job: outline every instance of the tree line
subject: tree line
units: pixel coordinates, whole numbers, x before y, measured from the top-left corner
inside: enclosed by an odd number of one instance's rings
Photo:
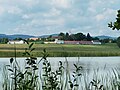
[[[6,44],[9,40],[9,38],[0,38],[0,43],[2,44]],[[16,39],[12,39],[15,40],[24,40],[21,38],[14,38]]]
[[[116,39],[112,39],[108,38],[104,39],[100,39],[97,37],[93,37],[89,34],[91,33],[87,33],[87,35],[86,35],[82,33],[71,34],[67,33],[63,33],[61,32],[58,36],[58,37],[60,40],[64,40],[68,41],[66,40],[75,41],[82,41],[80,40],[88,41],[97,40],[101,42],[102,43],[116,43],[117,42]],[[51,37],[52,37],[52,36],[51,35]]]
[[[0,43],[4,44],[8,42],[10,40],[7,38],[0,38]]]
[[[88,41],[94,40],[98,40],[100,39],[96,37],[92,37],[88,32],[87,35],[85,35],[82,33],[71,34],[67,33],[63,33],[61,32],[58,36],[60,40],[66,40],[75,41],[79,41],[83,40]]]
[[[108,42],[112,43],[116,43],[116,40],[114,39],[108,39],[110,38],[100,40],[98,37],[93,37],[89,34],[91,33],[87,33],[87,35],[86,35],[82,33],[70,34],[66,32],[67,33],[60,32],[62,33],[59,33],[57,37],[59,40],[70,41],[81,41],[82,40],[87,41],[98,40],[103,43],[110,43]],[[39,38],[36,40],[32,40],[28,38],[29,39],[25,39],[29,42],[33,42],[38,43],[36,42],[41,43],[43,44],[45,40],[46,41],[55,41],[55,40],[54,36],[51,35],[46,38]],[[1,44],[5,44],[10,40],[7,38],[0,38],[0,42]],[[15,40],[22,40],[24,39],[17,37],[19,38],[12,39]]]

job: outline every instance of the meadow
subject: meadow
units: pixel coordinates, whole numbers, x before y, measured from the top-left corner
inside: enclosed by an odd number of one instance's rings
[[[46,49],[49,55],[49,57],[66,57],[64,56],[73,57],[86,56],[90,56],[88,57],[93,56],[120,56],[120,50],[118,46],[117,47],[116,43],[105,43],[107,44],[97,45],[75,45],[59,44],[35,44],[34,43],[33,48],[35,48],[34,53],[33,51],[33,55],[37,57],[41,57],[42,56],[41,51],[42,53],[43,49]],[[27,47],[27,44],[16,45],[6,44],[0,44],[0,57],[13,57],[14,55],[14,51],[15,53],[14,47],[16,47],[17,55],[17,57],[24,57],[23,54],[23,53]]]

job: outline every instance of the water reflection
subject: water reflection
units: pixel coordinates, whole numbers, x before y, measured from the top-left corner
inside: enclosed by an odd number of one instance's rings
[[[75,57],[66,57],[68,58],[60,57],[50,57],[49,56],[48,61],[50,61],[53,68],[54,69],[56,69],[58,66],[58,62],[61,61],[62,61],[65,66],[66,60],[67,60],[69,64],[69,68],[70,70],[74,70],[74,65],[72,64],[78,64],[78,65],[83,67],[84,70],[91,71],[96,70],[97,68],[101,69],[105,70],[104,69],[108,70],[112,68],[120,68],[120,57],[79,57],[81,58]],[[1,70],[5,64],[9,64],[9,59],[11,58],[0,58],[0,72]],[[25,62],[25,58],[17,58],[17,60],[19,63],[19,65],[23,67]],[[42,67],[42,63],[40,63],[40,67]],[[39,61],[41,58],[38,58]]]

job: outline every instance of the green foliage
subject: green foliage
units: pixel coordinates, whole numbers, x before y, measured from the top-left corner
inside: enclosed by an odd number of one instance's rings
[[[75,41],[82,40],[86,40],[86,36],[82,33],[73,34],[69,35],[69,33],[63,34],[65,33],[61,33],[57,36],[59,36],[59,39],[64,40],[77,40]]]
[[[87,36],[87,41],[91,41],[92,39],[91,35],[88,33]]]
[[[95,40],[99,40],[99,38],[95,38],[89,35],[91,34],[89,33],[86,35],[85,35],[82,33],[71,34],[67,33],[63,33],[61,32],[58,36],[59,39],[69,41],[69,40],[74,41],[86,40],[87,41]]]
[[[59,36],[59,39],[64,40],[65,40],[65,34],[61,32],[58,36]]]
[[[47,41],[55,41],[55,40],[52,36],[51,34],[47,39]]]
[[[79,78],[82,74],[80,72],[82,69],[82,67],[75,64],[73,64],[75,68],[75,69],[72,75],[73,79],[74,80],[69,81],[70,86],[70,90],[76,90],[77,89],[78,90],[79,84],[78,80]]]
[[[111,21],[108,25],[108,27],[112,28],[112,30],[116,30],[114,29],[120,30],[120,10],[118,10],[118,12],[117,16],[116,21],[112,23]]]
[[[42,78],[43,82],[42,86],[42,90],[62,90],[63,86],[61,77],[62,77],[64,68],[61,61],[59,62],[59,66],[58,70],[54,71],[52,71],[52,68],[50,63],[47,59],[48,54],[47,53],[45,49],[42,51],[44,51],[43,54],[43,65],[42,69],[43,71]]]
[[[90,82],[92,87],[96,89],[94,90],[103,90],[103,85],[100,85],[100,80],[94,80],[94,79]]]
[[[8,38],[0,38],[0,43],[1,43],[5,44],[9,41]]]
[[[24,40],[21,38],[16,38],[13,40]]]
[[[38,82],[38,77],[37,73],[38,69],[37,62],[37,58],[33,56],[32,52],[34,49],[33,47],[32,49],[33,43],[31,43],[25,42],[28,44],[28,48],[26,48],[24,55],[28,56],[27,57],[25,62],[26,64],[26,65],[23,72],[22,70],[21,70],[19,65],[16,59],[16,55],[14,60],[12,57],[10,60],[10,65],[6,65],[6,68],[7,66],[9,73],[10,71],[10,78],[11,76],[10,85],[11,85],[10,89],[4,89],[6,90],[38,90],[39,88],[38,86],[37,88]],[[7,87],[5,86],[3,86],[3,88]],[[15,52],[16,54],[16,51]]]
[[[120,37],[118,37],[117,40],[117,44],[120,49]]]

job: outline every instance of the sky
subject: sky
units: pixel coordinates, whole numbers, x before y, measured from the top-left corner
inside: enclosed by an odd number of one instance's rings
[[[43,35],[54,34],[62,32],[66,33],[67,32],[71,34],[77,33],[81,32],[85,34],[90,33],[91,36],[105,35],[110,36],[120,36],[120,31],[114,30],[110,30],[112,29],[108,28],[108,23],[112,21],[113,22],[114,22],[117,14],[117,10],[119,10],[120,8],[120,0],[0,0],[0,34],[24,34],[38,36]]]

